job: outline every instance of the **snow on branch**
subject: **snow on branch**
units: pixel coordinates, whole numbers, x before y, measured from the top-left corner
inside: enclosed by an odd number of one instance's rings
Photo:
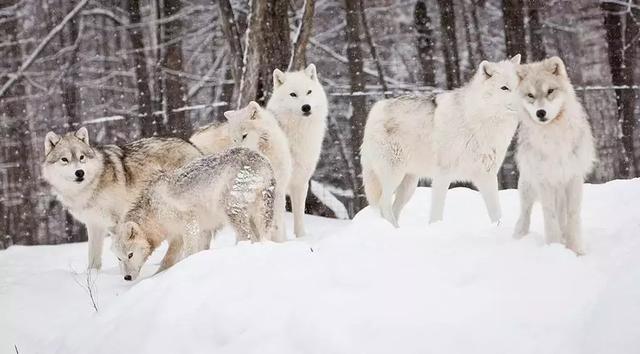
[[[52,29],[20,67],[16,73],[10,75],[10,79],[0,88],[0,97],[2,97],[7,90],[22,76],[24,72],[34,61],[40,53],[57,34],[63,29],[65,25],[89,3],[89,0],[82,0],[77,4],[75,8],[71,10],[57,26]]]

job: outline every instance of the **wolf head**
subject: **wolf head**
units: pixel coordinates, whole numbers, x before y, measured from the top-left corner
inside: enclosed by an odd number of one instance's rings
[[[508,60],[497,62],[482,61],[479,66],[473,78],[472,85],[480,85],[479,90],[473,90],[481,95],[481,101],[486,105],[492,105],[499,104],[501,108],[514,113],[521,109],[517,93],[518,84],[520,80],[517,74],[517,68],[520,63],[520,53]]]
[[[154,250],[153,246],[148,240],[145,234],[145,230],[135,222],[131,221],[117,225],[114,231],[111,249],[118,259],[120,268],[125,280],[130,281],[137,278],[143,265]]]
[[[283,113],[302,117],[300,118],[308,117],[314,114],[326,115],[327,103],[326,96],[317,76],[316,68],[314,64],[310,64],[307,68],[301,71],[291,72],[285,73],[276,68],[273,73],[273,93],[268,105],[277,115]]]
[[[260,136],[258,130],[259,126],[262,122],[270,113],[266,110],[262,108],[256,102],[251,101],[248,105],[241,109],[233,111],[226,111],[224,114],[228,121],[227,126],[227,131],[232,141],[234,146],[242,146],[253,149],[257,149]]]
[[[55,188],[61,191],[73,191],[81,189],[93,181],[100,173],[102,164],[99,154],[90,146],[89,142],[88,131],[83,127],[75,132],[68,133],[63,136],[59,136],[53,132],[47,133],[44,145],[45,161],[43,165],[43,177]]]
[[[563,61],[558,57],[552,57],[545,60],[534,63],[522,65],[518,68],[518,74],[522,80],[519,87],[519,91],[524,107],[527,112],[530,119],[539,124],[547,124],[551,122],[559,115],[567,99],[573,92]]]

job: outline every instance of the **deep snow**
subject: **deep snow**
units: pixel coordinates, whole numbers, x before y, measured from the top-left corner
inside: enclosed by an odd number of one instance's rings
[[[500,196],[504,215],[501,225],[491,225],[478,193],[460,188],[449,191],[443,224],[426,225],[431,190],[421,187],[400,218],[401,229],[395,229],[380,218],[375,209],[365,208],[352,222],[307,217],[308,227],[314,236],[282,244],[240,244],[233,247],[229,233],[213,249],[188,258],[161,275],[149,279],[165,249],[159,250],[145,267],[139,282],[124,283],[106,242],[103,269],[95,278],[98,310],[96,314],[84,289],[75,282],[85,283],[86,244],[10,248],[0,252],[0,353],[15,353],[14,344],[21,353],[173,353],[319,353],[617,353],[640,353],[640,179],[586,186],[583,213],[583,225],[588,254],[580,258],[561,246],[543,244],[541,212],[537,207],[533,213],[532,234],[519,241],[510,238],[519,208],[516,190],[501,191]]]

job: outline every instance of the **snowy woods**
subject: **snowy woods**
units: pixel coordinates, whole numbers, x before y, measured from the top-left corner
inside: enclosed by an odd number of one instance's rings
[[[588,114],[595,135],[599,160],[589,182],[598,182],[640,176],[640,135],[636,128],[640,75],[640,3],[636,0],[581,0],[577,1],[503,0],[173,0],[3,0],[0,9],[0,249],[16,244],[51,244],[86,240],[85,228],[62,208],[41,178],[44,136],[50,130],[60,133],[87,126],[93,144],[118,144],[149,136],[188,136],[197,128],[220,118],[224,111],[241,107],[253,99],[264,105],[270,94],[273,68],[297,70],[313,62],[329,98],[329,122],[322,155],[307,201],[307,212],[327,216],[352,216],[366,205],[363,193],[358,150],[367,113],[377,99],[408,93],[422,93],[458,87],[470,77],[482,59],[497,60],[520,53],[525,63],[554,55],[561,56]],[[517,180],[516,166],[510,153],[500,173],[501,188],[515,188]]]

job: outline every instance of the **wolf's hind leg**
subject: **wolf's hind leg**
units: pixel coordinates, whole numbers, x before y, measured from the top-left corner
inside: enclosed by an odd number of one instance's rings
[[[515,227],[513,237],[517,239],[521,238],[529,232],[530,226],[530,222],[532,210],[535,199],[535,192],[532,186],[521,177],[519,178],[518,185],[518,189],[520,200],[520,215]]]
[[[257,235],[254,235],[255,232],[253,227],[251,221],[247,208],[240,208],[234,207],[227,210],[227,215],[231,226],[236,234],[236,242],[240,241],[249,240],[253,242],[257,239]]]
[[[401,212],[404,207],[412,197],[417,187],[419,178],[415,175],[408,174],[404,176],[402,181],[398,187],[395,194],[395,199],[393,205],[393,212],[397,222]]]
[[[182,236],[178,236],[173,238],[169,241],[169,246],[165,255],[162,260],[159,268],[156,273],[157,274],[169,268],[179,261],[182,257],[182,254],[184,241]]]
[[[581,177],[574,177],[568,184],[566,188],[566,199],[565,203],[566,207],[566,214],[567,220],[564,232],[566,241],[566,246],[580,256],[585,252],[581,234],[581,222],[580,218],[582,197],[583,182]]]
[[[405,176],[403,172],[398,172],[391,170],[381,174],[380,175],[380,179],[382,190],[381,196],[379,202],[379,206],[382,217],[391,223],[395,228],[399,227],[396,216],[393,210],[393,202],[394,194]]]
[[[430,216],[430,223],[441,221],[443,218],[443,214],[445,202],[446,195],[451,182],[451,178],[445,175],[441,175],[439,176],[434,176],[431,183],[432,187],[431,205]]]
[[[106,231],[103,227],[92,225],[87,225],[88,237],[88,269],[100,269],[102,264],[102,255],[104,240],[104,238]]]
[[[480,177],[473,181],[476,186],[481,194],[488,212],[491,222],[496,223],[500,221],[501,217],[501,213],[499,201],[498,190],[498,183],[497,176],[487,174]]]

